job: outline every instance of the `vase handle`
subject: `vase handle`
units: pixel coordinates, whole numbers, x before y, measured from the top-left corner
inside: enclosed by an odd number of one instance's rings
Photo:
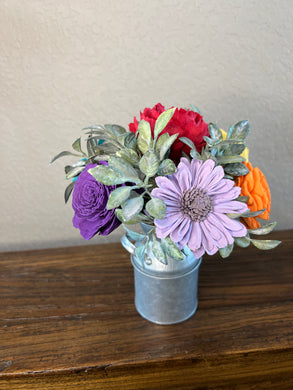
[[[126,233],[121,239],[121,243],[126,250],[131,254],[134,254],[135,252],[136,247],[133,243],[132,245],[131,241],[127,238]]]

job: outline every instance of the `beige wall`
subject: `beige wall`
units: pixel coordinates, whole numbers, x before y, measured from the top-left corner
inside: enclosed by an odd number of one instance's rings
[[[292,159],[292,78],[293,7],[292,0],[241,1],[237,0],[151,0],[145,1],[51,0],[1,0],[0,25],[1,79],[0,100],[1,148],[1,217],[0,250],[13,250],[79,244],[84,244],[77,230],[72,227],[71,220],[73,214],[70,205],[63,206],[63,192],[66,184],[63,174],[64,159],[50,166],[49,161],[58,152],[68,148],[79,135],[82,127],[95,123],[117,122],[126,126],[141,108],[161,102],[168,106],[194,104],[200,108],[206,121],[217,121],[223,129],[242,119],[250,119],[252,130],[247,143],[251,151],[251,160],[264,171],[270,184],[273,200],[272,220],[277,220],[279,229],[292,228],[292,183],[291,179]],[[121,231],[105,239],[118,241]],[[104,238],[95,238],[91,242],[106,242]]]

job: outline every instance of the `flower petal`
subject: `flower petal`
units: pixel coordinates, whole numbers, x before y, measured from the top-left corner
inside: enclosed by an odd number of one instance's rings
[[[175,242],[180,242],[185,236],[187,234],[190,227],[190,222],[191,222],[189,218],[184,218],[184,219],[180,225],[176,225],[178,226],[174,229],[172,231],[170,234],[170,238]]]
[[[224,214],[216,213],[217,212],[213,213],[222,223],[226,229],[228,229],[231,233],[233,237],[240,237],[246,235],[246,229],[244,225],[240,222],[236,220],[234,220],[228,217]]]
[[[225,202],[213,205],[213,209],[215,212],[222,213],[240,213],[240,214],[246,211],[247,211],[248,208],[246,204],[241,202],[235,201],[231,201],[229,202]]]
[[[176,192],[178,196],[181,196],[181,192],[175,184],[168,178],[164,176],[157,176],[155,180],[157,185],[163,189],[165,190],[166,189],[171,191],[172,192]]]
[[[190,249],[193,250],[200,248],[202,239],[202,236],[200,227],[199,222],[194,222],[193,220],[192,225],[192,230],[188,244],[187,244]]]
[[[195,159],[194,158],[191,162],[191,172],[192,178],[191,187],[197,187],[198,177],[197,175],[199,170],[203,163],[203,161]]]
[[[191,175],[190,171],[183,162],[180,162],[177,168],[176,176],[175,174],[174,176],[173,174],[172,179],[177,181],[178,185],[182,192],[185,190],[190,188],[191,186]]]
[[[215,167],[208,179],[206,185],[206,190],[209,191],[209,189],[213,189],[219,182],[219,181],[223,179],[224,175],[224,171],[222,167],[223,166],[218,166],[216,167]]]
[[[200,246],[200,248],[196,250],[192,250],[193,255],[198,259],[202,257],[205,252],[203,245],[201,248]]]
[[[241,189],[238,187],[233,187],[232,189],[218,195],[217,194],[213,196],[213,203],[221,203],[226,201],[230,201],[235,199],[240,195]]]
[[[213,160],[209,159],[203,163],[198,172],[198,174],[197,187],[201,188],[205,188],[207,182],[210,174],[212,171],[215,165],[215,163]]]
[[[154,222],[156,226],[156,234],[158,238],[165,238],[183,221],[184,217],[182,216],[179,218],[177,217],[175,222],[172,224],[169,222],[165,225],[161,227],[159,225],[160,221],[161,221],[167,220],[166,216],[164,219],[160,220],[155,219]]]
[[[202,244],[209,255],[212,255],[216,253],[218,249],[212,237],[209,233],[205,225],[205,221],[201,222],[200,221],[200,225],[202,233]]]
[[[213,238],[218,248],[222,248],[228,245],[228,242],[226,237],[224,233],[213,224],[212,224],[208,218],[204,221],[205,223],[205,225],[209,233]]]
[[[188,231],[187,232],[183,238],[178,243],[182,248],[186,246],[188,244],[190,237],[190,236],[192,232],[192,223],[190,222]]]
[[[221,222],[213,212],[211,212],[207,217],[207,221],[218,229],[224,236],[226,240],[226,242],[224,246],[223,247],[227,246],[228,244],[232,244],[234,241],[232,236],[229,230],[226,229]]]

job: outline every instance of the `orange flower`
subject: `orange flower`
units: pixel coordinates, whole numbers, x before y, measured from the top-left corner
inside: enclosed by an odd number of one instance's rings
[[[266,209],[262,214],[257,217],[242,218],[242,223],[249,229],[253,229],[257,228],[261,226],[256,218],[261,218],[269,221],[269,215],[271,207],[271,199],[270,192],[268,184],[264,175],[258,167],[253,168],[250,162],[243,162],[249,170],[249,172],[247,175],[238,177],[235,182],[237,186],[241,187],[241,195],[250,197],[247,204],[251,212],[254,212],[265,208]]]

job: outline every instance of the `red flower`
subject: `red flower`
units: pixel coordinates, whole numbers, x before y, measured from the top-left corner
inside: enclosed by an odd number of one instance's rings
[[[178,137],[171,148],[169,159],[170,157],[175,163],[179,163],[180,157],[182,157],[182,151],[189,155],[190,148],[179,140],[180,137],[185,137],[190,139],[195,145],[198,152],[201,152],[202,149],[206,144],[202,136],[209,136],[208,124],[204,122],[201,115],[191,110],[180,109],[176,108],[173,116],[161,134],[167,133],[171,135],[178,133]],[[140,115],[140,120],[145,120],[150,123],[151,129],[153,134],[155,123],[160,114],[165,110],[164,106],[159,103],[152,108],[145,108],[143,112]],[[138,127],[138,121],[134,116],[134,122],[129,124],[130,131],[135,133]]]

